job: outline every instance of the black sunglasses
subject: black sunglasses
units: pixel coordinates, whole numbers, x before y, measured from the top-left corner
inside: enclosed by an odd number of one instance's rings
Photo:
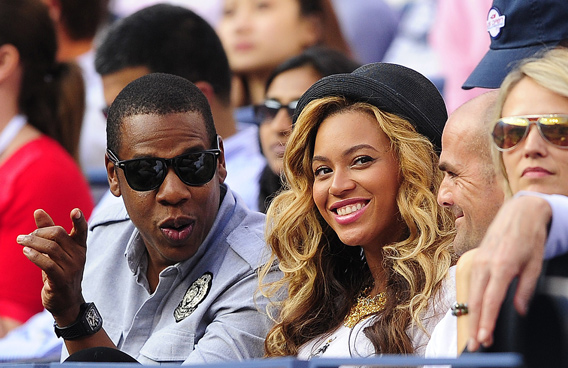
[[[169,167],[173,167],[175,172],[181,181],[187,185],[194,186],[200,186],[206,184],[213,178],[217,167],[216,163],[221,151],[219,148],[219,136],[217,136],[217,148],[202,151],[183,154],[169,159],[151,157],[127,160],[122,161],[118,159],[117,155],[107,148],[107,155],[110,161],[123,170],[127,182],[132,189],[138,191],[149,191],[158,188],[163,182],[166,176]]]
[[[267,99],[262,104],[254,106],[255,120],[259,123],[269,122],[275,118],[280,109],[285,108],[291,120],[292,119],[298,102],[298,100],[291,101],[288,105],[281,104],[278,100],[274,99]]]

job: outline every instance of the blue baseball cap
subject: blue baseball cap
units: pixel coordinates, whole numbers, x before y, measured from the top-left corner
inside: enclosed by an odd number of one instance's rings
[[[487,17],[487,28],[491,41],[489,50],[462,86],[463,90],[477,87],[494,89],[499,87],[506,76],[522,59],[533,56],[544,49],[555,47],[561,41],[568,38],[568,0],[494,0]]]

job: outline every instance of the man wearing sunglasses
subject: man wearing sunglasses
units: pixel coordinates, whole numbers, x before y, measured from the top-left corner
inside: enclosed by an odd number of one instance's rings
[[[271,323],[265,312],[267,299],[255,294],[258,284],[256,271],[267,259],[263,238],[264,216],[245,207],[223,183],[226,176],[223,142],[216,132],[207,99],[195,85],[183,78],[167,74],[153,73],[135,80],[121,91],[109,109],[106,165],[111,193],[122,198],[125,205],[109,208],[92,219],[88,229],[82,213],[76,209],[70,213],[75,227],[69,235],[54,224],[45,212],[38,210],[35,214],[38,231],[18,239],[29,259],[44,270],[46,281],[42,294],[44,306],[54,316],[56,334],[63,338],[68,352],[72,354],[93,347],[116,347],[144,364],[167,363],[201,363],[262,357],[264,340]],[[279,271],[274,266],[268,278],[280,277]]]
[[[223,46],[215,31],[203,18],[186,8],[169,4],[157,4],[141,10],[117,22],[105,34],[96,52],[95,66],[98,73],[102,76],[104,99],[109,106],[117,95],[130,81],[152,72],[168,73],[184,77],[199,87],[208,99],[219,135],[223,138],[225,147],[225,160],[228,171],[226,182],[234,192],[238,193],[250,209],[257,210],[258,180],[265,163],[258,144],[258,127],[253,124],[240,123],[235,121],[233,108],[230,103],[231,87],[231,72]],[[108,192],[96,208],[95,213],[106,204],[115,202]]]

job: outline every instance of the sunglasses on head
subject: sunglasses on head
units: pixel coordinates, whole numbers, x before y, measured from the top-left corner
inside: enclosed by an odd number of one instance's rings
[[[217,165],[217,159],[222,151],[219,148],[219,136],[217,136],[217,148],[196,152],[187,153],[168,159],[151,157],[126,160],[119,160],[116,154],[107,148],[107,155],[110,161],[123,170],[127,182],[132,189],[138,191],[149,191],[158,188],[163,182],[167,174],[169,167],[173,167],[174,171],[182,182],[190,186],[200,186],[209,182],[213,177],[216,171]]]
[[[505,117],[500,119],[496,122],[492,132],[493,141],[499,151],[507,151],[516,147],[527,135],[531,124],[536,124],[540,135],[543,139],[551,144],[560,148],[568,148],[568,115],[549,114],[551,115],[536,115]]]
[[[293,116],[298,102],[298,100],[291,101],[288,105],[281,104],[278,100],[274,99],[267,99],[262,104],[254,106],[255,120],[260,123],[268,122],[274,119],[280,109],[285,108],[291,120]]]

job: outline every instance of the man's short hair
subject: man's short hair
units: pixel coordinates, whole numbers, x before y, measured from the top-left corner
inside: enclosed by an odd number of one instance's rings
[[[177,75],[185,78],[192,82],[203,81],[210,83],[219,99],[226,104],[230,104],[231,80],[231,73],[228,60],[219,37],[209,23],[189,9],[168,4],[158,4],[143,9],[119,21],[110,28],[97,49],[95,63],[96,71],[103,76],[130,67],[147,67],[150,71]]]
[[[125,119],[132,116],[149,114],[164,115],[175,113],[196,112],[202,116],[210,144],[214,145],[216,141],[216,131],[208,100],[198,87],[186,79],[178,76],[162,73],[151,73],[135,80],[126,86],[118,95],[110,107],[107,122],[107,147],[118,154],[121,143],[121,126]]]

